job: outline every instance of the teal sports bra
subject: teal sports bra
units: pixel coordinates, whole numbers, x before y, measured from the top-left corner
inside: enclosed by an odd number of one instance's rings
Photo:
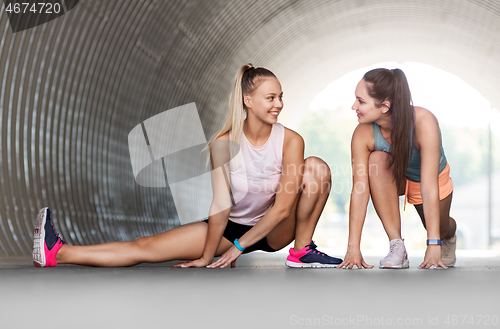
[[[415,182],[421,182],[421,162],[420,151],[412,144],[413,146],[411,158],[407,168],[406,177],[409,180]],[[374,122],[372,123],[375,145],[375,150],[379,151],[383,151],[389,153],[390,146],[387,142],[383,137],[380,131],[380,126]],[[441,142],[440,160],[439,167],[439,173],[441,173],[445,168],[447,164],[447,161],[442,144]]]

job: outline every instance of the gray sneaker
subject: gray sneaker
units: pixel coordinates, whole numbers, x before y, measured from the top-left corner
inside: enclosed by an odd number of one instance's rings
[[[443,243],[442,248],[442,263],[448,267],[452,267],[455,265],[456,259],[455,251],[456,249],[456,240],[457,238],[455,234],[454,237],[450,238],[451,239],[442,240]]]
[[[380,261],[380,268],[391,269],[409,268],[409,262],[407,253],[402,239],[394,239],[390,241],[390,251],[386,257]]]

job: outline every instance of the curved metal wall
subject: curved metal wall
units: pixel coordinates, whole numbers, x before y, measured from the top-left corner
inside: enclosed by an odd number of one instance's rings
[[[57,228],[68,242],[76,244],[91,244],[108,241],[128,240],[165,231],[179,224],[170,191],[166,188],[143,188],[134,182],[126,138],[132,128],[153,115],[190,102],[196,102],[207,139],[213,134],[224,117],[228,95],[236,68],[249,61],[272,68],[280,78],[288,95],[289,116],[293,116],[317,88],[354,68],[382,60],[414,58],[461,73],[499,103],[493,91],[500,87],[497,77],[500,72],[500,5],[495,1],[351,1],[297,1],[293,0],[237,1],[80,0],[72,10],[57,19],[22,32],[13,33],[3,5],[0,14],[0,76],[1,80],[0,109],[0,255],[23,255],[31,253],[33,220],[40,207],[51,206]],[[416,51],[408,45],[418,45],[423,51]],[[437,57],[429,56],[428,51],[436,51]]]

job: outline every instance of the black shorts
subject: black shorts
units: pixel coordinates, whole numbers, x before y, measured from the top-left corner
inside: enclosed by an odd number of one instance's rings
[[[236,238],[240,238],[242,236],[254,226],[243,225],[236,223],[230,220],[229,219],[223,235],[226,239],[233,243]],[[243,254],[258,250],[269,252],[273,252],[278,251],[269,246],[266,236],[254,244],[246,248],[243,252]],[[208,219],[205,220],[205,222],[208,223]]]

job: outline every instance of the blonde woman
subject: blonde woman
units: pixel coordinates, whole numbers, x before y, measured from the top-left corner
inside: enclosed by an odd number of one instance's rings
[[[286,263],[289,267],[334,267],[342,262],[317,250],[312,238],[317,223],[328,197],[330,189],[330,170],[324,161],[315,157],[304,158],[304,141],[300,135],[278,123],[278,117],[283,108],[281,84],[272,72],[264,68],[254,68],[250,63],[241,67],[238,71],[231,97],[229,112],[225,123],[209,142],[210,158],[212,173],[213,199],[208,216],[208,220],[184,225],[160,234],[141,238],[131,242],[116,242],[87,246],[71,246],[64,243],[55,232],[50,220],[50,209],[43,208],[37,217],[34,238],[33,262],[38,267],[54,266],[58,264],[75,264],[97,266],[129,266],[144,262],[154,263],[176,260],[192,260],[178,264],[174,267],[226,267],[243,253],[259,250],[273,252],[283,248],[295,240],[294,247],[290,248]]]

